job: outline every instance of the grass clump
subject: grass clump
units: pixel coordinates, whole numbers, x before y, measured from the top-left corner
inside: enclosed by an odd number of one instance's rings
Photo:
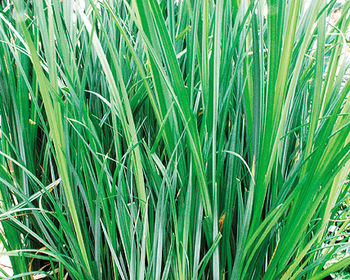
[[[40,274],[50,279],[320,279],[336,273],[341,274],[350,263],[349,239],[350,103],[350,81],[345,80],[350,61],[343,54],[349,46],[345,36],[350,22],[350,1],[343,4],[336,22],[329,20],[337,1],[316,0],[309,4],[300,0],[281,1],[199,0],[168,1],[144,0],[109,1],[9,0],[1,2],[0,23],[0,106],[1,125],[0,158],[1,240],[11,261],[15,278],[32,279]]]

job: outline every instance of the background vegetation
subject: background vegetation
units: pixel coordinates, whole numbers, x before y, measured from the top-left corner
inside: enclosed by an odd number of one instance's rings
[[[179,2],[156,0],[103,0],[99,1],[37,0],[1,0],[0,25],[0,107],[1,124],[0,157],[1,240],[10,256],[14,278],[33,279],[39,275],[54,279],[321,279],[350,265],[349,242],[350,199],[348,179],[350,167],[350,82],[343,81],[350,61],[342,54],[349,44],[344,37],[350,21],[348,0],[342,7],[340,19],[332,23],[328,17],[336,7],[336,1],[314,0],[309,6],[302,0],[185,0]]]

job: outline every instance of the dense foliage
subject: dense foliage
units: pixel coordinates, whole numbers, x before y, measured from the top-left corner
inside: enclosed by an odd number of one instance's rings
[[[39,275],[46,275],[47,279],[281,279],[321,279],[350,265],[349,240],[350,199],[348,179],[350,167],[350,82],[345,79],[350,60],[343,54],[349,46],[345,35],[350,22],[350,0],[340,7],[336,1],[314,0],[309,4],[302,0],[186,0],[178,2],[161,0],[34,0],[0,0],[0,115],[1,119],[0,158],[0,222],[3,228],[0,237],[10,258],[15,278],[32,279]],[[339,16],[333,23],[330,18],[336,8]]]

